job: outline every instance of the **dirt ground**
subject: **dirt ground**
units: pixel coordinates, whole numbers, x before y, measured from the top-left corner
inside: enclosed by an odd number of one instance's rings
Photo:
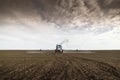
[[[0,51],[0,80],[120,80],[120,51],[92,51],[95,53],[71,53],[59,54],[55,54],[51,52],[49,54],[49,51],[45,53],[40,53],[36,52],[28,53],[25,51]]]

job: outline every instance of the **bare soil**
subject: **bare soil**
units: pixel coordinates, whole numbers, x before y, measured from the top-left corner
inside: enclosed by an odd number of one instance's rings
[[[6,52],[1,51],[0,54],[0,80],[120,80],[120,65],[119,60],[120,62],[120,56],[119,52],[115,53],[99,52],[86,54],[78,53],[73,53],[59,54],[47,53],[43,54],[39,53],[35,54],[34,53],[30,54],[23,52],[25,51],[17,52]]]

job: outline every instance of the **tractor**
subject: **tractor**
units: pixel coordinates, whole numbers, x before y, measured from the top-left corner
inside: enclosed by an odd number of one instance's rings
[[[58,45],[58,43],[56,46],[55,53],[63,53],[62,45]]]
[[[56,45],[55,53],[63,53],[63,49],[62,46],[63,44],[68,42],[68,40],[65,40],[60,43]]]

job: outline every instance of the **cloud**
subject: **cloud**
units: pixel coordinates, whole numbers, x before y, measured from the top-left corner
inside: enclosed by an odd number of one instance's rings
[[[100,33],[101,32],[101,28],[98,28],[100,23],[101,24],[104,23],[106,21],[113,20],[114,22],[120,23],[120,7],[119,5],[120,1],[118,0],[91,0],[93,1],[85,0],[47,0],[9,0],[1,0],[0,3],[0,23],[3,24],[13,23],[18,23],[23,25],[27,27],[33,26],[37,27],[33,24],[40,25],[43,21],[47,22],[44,24],[50,23],[54,23],[58,29],[64,29],[68,30],[77,29],[83,30],[85,29],[92,30],[93,26],[97,24],[96,28],[100,29]],[[108,26],[112,23],[108,23],[108,22],[103,25]],[[106,30],[102,30],[103,32],[106,31],[110,31],[105,29]],[[117,18],[117,20],[114,20],[113,19]],[[115,27],[118,26],[120,25],[116,25]],[[111,24],[114,25],[114,23]],[[9,23],[8,21],[9,19]],[[103,27],[102,29],[104,29]],[[32,22],[32,25],[31,23]]]

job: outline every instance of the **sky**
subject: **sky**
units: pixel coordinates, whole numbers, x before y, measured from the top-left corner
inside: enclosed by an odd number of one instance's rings
[[[63,46],[64,49],[71,49],[92,50],[119,50],[120,48],[120,0],[0,0],[0,50],[17,49],[15,50],[22,49],[55,49],[55,45],[60,43],[65,40],[68,40],[68,42],[64,43]]]

